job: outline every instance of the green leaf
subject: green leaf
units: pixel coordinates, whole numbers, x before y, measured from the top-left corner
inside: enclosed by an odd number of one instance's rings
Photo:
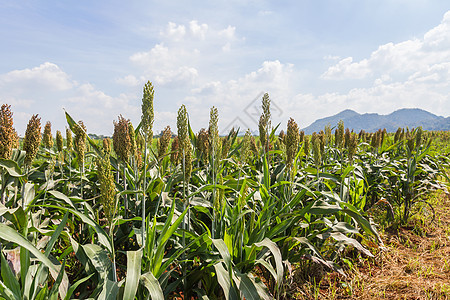
[[[160,285],[158,281],[151,272],[148,272],[140,276],[141,281],[142,283],[147,289],[148,290],[152,300],[164,300],[164,295]]]
[[[214,264],[214,266],[218,281],[223,290],[225,297],[226,300],[232,300],[239,299],[235,289],[233,287],[228,273],[221,262]]]
[[[84,251],[101,277],[105,279],[109,278],[112,274],[113,269],[112,268],[112,263],[109,258],[108,254],[103,248],[98,245],[92,244],[87,244],[85,245],[81,245]]]
[[[64,261],[61,267],[61,270],[57,278],[54,283],[50,292],[48,296],[48,299],[53,300],[58,300],[58,291],[60,286],[63,281],[65,273],[65,271],[64,270],[66,261],[64,259]],[[67,291],[67,288],[66,289]]]
[[[20,286],[8,263],[3,254],[2,252],[1,255],[1,274],[4,284],[7,288],[14,295],[14,299],[20,300],[21,298],[21,293]]]
[[[153,263],[153,274],[156,275],[160,274],[160,269],[161,265],[164,255],[165,250],[165,246],[167,242],[172,235],[177,229],[184,218],[188,210],[188,207],[172,224],[171,223],[173,219],[175,204],[175,200],[172,205],[171,213],[170,213],[168,218],[167,218],[162,231],[157,241],[157,248]],[[169,227],[170,223],[172,225]]]
[[[212,239],[212,241],[215,247],[216,247],[223,259],[227,268],[231,268],[232,263],[231,262],[231,256],[227,246],[223,240],[221,239]]]
[[[35,185],[31,183],[27,182],[24,186],[22,197],[24,200],[24,208],[27,213],[29,210],[29,204],[34,200],[35,196],[35,188],[34,190]]]
[[[0,159],[0,167],[4,168],[8,173],[10,176],[15,177],[20,177],[24,176],[22,173],[22,171],[16,162],[12,160],[2,159]]]
[[[53,263],[41,252],[25,238],[13,229],[9,227],[4,224],[0,224],[0,238],[5,240],[11,242],[15,243],[24,248],[30,252],[41,262],[47,267],[48,267],[51,274],[54,280],[57,280],[61,267],[60,265],[56,265]],[[65,293],[66,292],[62,291],[61,296],[63,298],[65,297]]]
[[[51,236],[50,240],[46,246],[45,255],[48,256],[50,255],[52,249],[64,228],[68,219],[68,212],[66,212],[66,213],[55,231],[53,233]]]
[[[102,151],[95,142],[96,141],[92,140],[86,132],[86,137],[89,143],[95,151],[98,154],[96,155],[102,156],[104,155]],[[70,115],[65,110],[66,119],[71,130],[74,132],[74,126],[76,123]]]
[[[51,190],[47,192],[52,195],[56,198],[62,200],[68,204],[74,209],[76,209],[76,208],[71,200],[64,194],[58,191],[54,190]]]
[[[94,228],[99,240],[100,244],[101,244],[106,247],[107,250],[111,253],[113,252],[112,249],[111,241],[109,237],[106,233],[103,228],[94,221],[87,215],[83,213],[76,210],[70,208],[66,208],[58,206],[52,205],[45,205],[46,207],[50,207],[62,210],[66,210],[77,216],[85,223],[89,225]]]
[[[22,298],[16,298],[15,294],[1,281],[0,282],[0,295],[6,299],[9,300],[19,300]]]
[[[347,245],[351,245],[361,252],[370,257],[373,257],[373,254],[365,248],[356,240],[343,234],[340,232],[334,232],[330,234],[332,238],[339,242],[341,242]]]
[[[90,279],[95,273],[93,273],[81,279],[74,283],[68,290],[66,297],[65,296],[64,300],[69,300],[71,297],[73,293],[79,285]]]
[[[258,243],[253,244],[258,247],[266,247],[272,252],[276,265],[277,275],[276,279],[278,287],[282,282],[284,271],[281,253],[278,247],[274,242],[267,238],[264,239],[264,240]]]
[[[127,251],[127,272],[123,297],[125,299],[133,300],[135,297],[139,282],[139,279],[141,275],[141,269],[142,249],[137,251]]]
[[[116,300],[118,295],[119,289],[117,282],[111,281],[113,280],[106,279],[104,283],[103,282],[102,290],[100,294],[97,299],[100,300]]]
[[[242,295],[247,300],[261,300],[259,299],[269,300],[273,299],[268,293],[260,288],[258,289],[255,284],[253,280],[251,280],[249,276],[246,274],[236,273],[233,277],[233,279]]]

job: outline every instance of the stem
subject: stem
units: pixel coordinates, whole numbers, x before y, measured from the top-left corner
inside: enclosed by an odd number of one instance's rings
[[[126,162],[123,162],[123,178],[124,192],[127,188],[126,173]],[[124,194],[124,198],[125,216],[125,220],[128,216],[128,198],[126,194]]]
[[[84,160],[81,161],[80,174],[80,198],[83,199],[83,177],[82,179],[84,172]]]
[[[112,260],[113,274],[113,281],[116,282],[117,282],[117,274],[116,265],[115,254],[114,241],[113,226],[113,222],[110,222],[109,227],[109,233],[111,241],[112,252],[112,256],[113,262]]]
[[[213,140],[212,147],[212,179],[214,187],[212,193],[212,201],[213,213],[213,217],[211,233],[211,238],[214,239],[215,237],[215,224],[216,220],[215,201],[216,184],[215,173],[215,153],[214,142]]]
[[[145,134],[144,141],[144,162],[143,181],[143,185],[142,204],[141,202],[142,210],[142,226],[141,230],[142,238],[142,245],[144,248],[145,242],[145,228],[146,208],[146,182],[147,154],[147,134]]]
[[[4,171],[5,170],[1,169],[1,200],[1,204],[5,205],[5,191],[6,187]]]
[[[187,206],[186,199],[186,191],[185,187],[186,183],[185,164],[185,149],[183,149],[182,165],[183,179],[183,211],[185,211]],[[183,252],[183,262],[184,260],[183,267],[184,288],[185,294],[187,291],[186,268],[185,256],[185,252]],[[183,250],[185,247],[185,231],[187,226],[186,221],[186,215],[185,214],[183,221],[183,225],[182,227],[183,231],[182,238],[182,242]]]

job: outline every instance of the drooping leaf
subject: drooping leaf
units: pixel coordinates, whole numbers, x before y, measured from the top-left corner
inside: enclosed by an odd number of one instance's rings
[[[132,300],[135,298],[136,292],[138,288],[139,280],[141,273],[141,269],[142,249],[137,251],[127,251],[127,272],[123,297],[123,299],[128,300],[126,299]]]

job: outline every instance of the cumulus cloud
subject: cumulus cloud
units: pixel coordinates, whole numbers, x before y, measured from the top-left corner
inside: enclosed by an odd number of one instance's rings
[[[140,75],[130,74],[115,81],[122,85],[130,86],[142,84],[142,78],[151,78],[160,86],[168,85],[172,87],[178,86],[183,86],[195,83],[203,69],[209,69],[211,65],[207,60],[216,58],[217,53],[222,53],[226,54],[231,52],[235,43],[240,41],[236,35],[236,27],[229,25],[225,28],[214,28],[205,23],[201,23],[197,20],[192,20],[186,24],[177,24],[170,21],[167,26],[161,33],[161,41],[153,46],[150,50],[138,52],[130,56],[130,61],[142,70]]]
[[[50,119],[55,129],[63,130],[67,126],[63,108],[75,118],[83,120],[87,126],[89,132],[104,134],[109,134],[108,128],[112,128],[112,119],[122,113],[128,118],[138,120],[140,108],[135,102],[136,96],[123,94],[116,96],[109,95],[88,83],[80,84],[75,81],[57,65],[53,63],[47,62],[29,69],[16,70],[0,75],[0,102],[11,104],[14,115],[15,128],[22,137],[29,119],[34,114],[39,114],[43,122]]]
[[[161,32],[161,35],[163,35],[175,40],[179,40],[183,38],[184,37],[186,33],[186,29],[184,25],[178,25],[172,22],[169,22],[165,31]]]
[[[36,67],[19,70],[14,70],[5,74],[0,75],[0,88],[6,86],[9,88],[13,87],[19,90],[25,87],[31,88],[35,85],[43,86],[50,90],[59,91],[67,90],[76,85],[76,82],[71,80],[69,76],[55,64],[48,62],[46,62]]]
[[[348,57],[341,60],[335,65],[328,68],[326,72],[322,74],[322,79],[362,79],[371,76],[379,76],[387,74],[400,76],[418,72],[423,72],[435,65],[438,65],[450,60],[450,11],[445,14],[441,23],[429,31],[421,38],[417,38],[397,43],[389,43],[379,46],[378,49],[371,53],[370,57],[359,61],[355,62],[352,57]]]
[[[189,22],[190,31],[194,37],[204,40],[206,36],[206,34],[208,30],[208,26],[207,24],[203,24],[199,25],[197,20],[193,20]]]
[[[193,126],[198,127],[206,126],[208,119],[210,107],[215,106],[219,109],[220,120],[219,125],[222,133],[235,125],[246,128],[240,128],[245,131],[248,128],[256,129],[259,117],[261,104],[261,98],[264,92],[268,92],[272,100],[274,122],[279,122],[288,112],[283,112],[281,108],[292,98],[291,91],[292,91],[291,84],[295,73],[293,65],[276,60],[274,61],[266,61],[262,63],[261,67],[254,71],[250,72],[239,78],[226,81],[210,81],[196,88],[192,89],[192,94],[184,100],[188,103],[194,103],[196,104],[188,107],[196,116],[200,116],[193,121]]]

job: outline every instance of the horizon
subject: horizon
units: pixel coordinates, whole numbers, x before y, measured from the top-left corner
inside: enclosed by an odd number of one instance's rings
[[[142,89],[148,79],[155,87],[155,132],[159,132],[168,124],[175,133],[177,112],[182,103],[186,105],[194,132],[208,125],[210,108],[215,105],[219,111],[219,128],[222,133],[234,125],[256,131],[262,93],[268,92],[273,106],[272,121],[283,129],[291,116],[303,129],[317,120],[337,114],[346,109],[364,113],[388,114],[399,109],[411,107],[422,109],[439,116],[450,116],[450,4],[443,1],[418,1],[388,0],[372,3],[351,0],[344,4],[331,1],[287,1],[283,5],[266,1],[220,1],[200,5],[192,1],[181,5],[174,2],[140,1],[129,3],[102,0],[88,5],[84,2],[68,3],[40,0],[19,2],[7,0],[0,4],[0,36],[4,42],[0,52],[3,58],[0,64],[0,101],[11,105],[16,129],[21,137],[32,114],[39,114],[43,124],[51,120],[53,132],[65,129],[66,123],[63,108],[76,120],[83,120],[89,133],[111,136],[113,131],[113,121],[121,114],[136,125],[140,122]]]

